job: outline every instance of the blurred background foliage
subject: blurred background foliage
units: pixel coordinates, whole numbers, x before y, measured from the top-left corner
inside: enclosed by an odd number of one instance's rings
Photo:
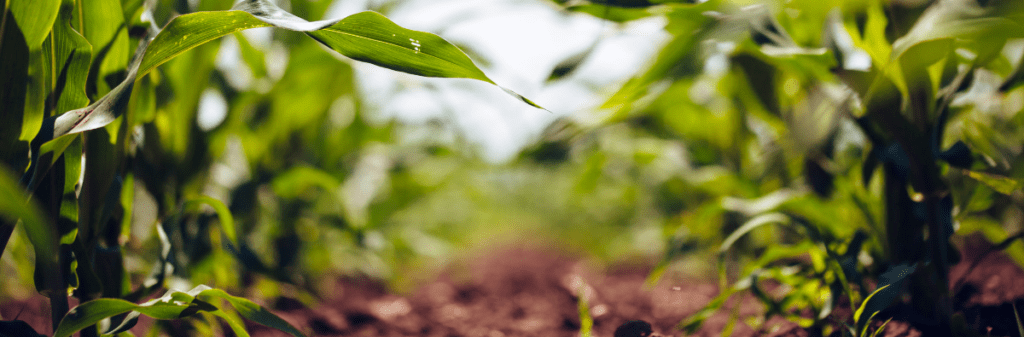
[[[407,121],[384,113],[381,104],[370,104],[355,65],[298,33],[278,30],[234,34],[186,52],[139,81],[130,104],[131,131],[121,195],[126,293],[168,263],[174,266],[169,286],[185,290],[198,283],[231,290],[255,286],[258,298],[275,296],[286,283],[316,295],[319,282],[341,275],[370,275],[407,290],[446,262],[510,243],[553,245],[603,261],[656,261],[652,280],[664,274],[706,279],[716,276],[718,256],[727,258],[726,276],[733,279],[760,270],[792,288],[779,314],[803,307],[821,311],[844,267],[875,277],[888,268],[882,178],[868,166],[878,155],[854,120],[863,113],[862,97],[880,60],[888,58],[892,41],[906,34],[932,3],[925,1],[702,1],[595,1],[546,2],[559,17],[598,17],[604,30],[625,30],[640,21],[662,25],[667,38],[652,58],[628,80],[588,88],[604,105],[551,113],[547,127],[513,157],[495,163],[452,117]],[[973,172],[944,164],[941,171],[953,194],[956,240],[977,231],[996,243],[1022,230],[1024,162],[1024,88],[1019,86],[1024,39],[1004,37],[993,50],[987,40],[966,40],[946,64],[969,63],[987,57],[951,101],[943,150],[961,140],[976,160]],[[19,299],[33,294],[31,248],[19,228],[0,264],[2,296]],[[601,36],[596,42],[568,55],[551,69],[548,86],[587,79],[585,63],[600,51]],[[206,195],[226,204],[239,231],[240,246],[230,251],[223,245],[214,208],[190,201]],[[157,1],[155,22],[164,22],[174,14],[231,7],[231,0]],[[802,219],[815,231],[813,241],[801,226],[750,227],[749,236],[729,237],[754,219],[778,212]],[[324,18],[332,1],[276,1],[298,17]],[[402,77],[398,86],[427,90],[449,114],[473,114],[416,78]],[[388,14],[403,9],[403,1],[370,1],[369,8]],[[471,45],[460,45],[486,72],[491,58]],[[116,82],[90,77],[90,98],[105,92]],[[1024,245],[1016,242],[1005,251],[1024,264]],[[1003,15],[1019,25],[1022,13],[1014,8]],[[138,8],[140,1],[121,0],[124,8]],[[163,258],[161,238],[170,243],[170,254]]]

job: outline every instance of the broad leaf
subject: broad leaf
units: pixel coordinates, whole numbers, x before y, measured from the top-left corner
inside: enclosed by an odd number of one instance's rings
[[[140,76],[145,75],[160,65],[182,53],[203,44],[228,34],[252,28],[267,27],[271,25],[255,19],[251,14],[238,11],[220,11],[218,12],[199,12],[178,16],[166,25],[154,38],[145,52],[138,74]]]
[[[245,318],[264,325],[270,327],[283,331],[293,336],[304,336],[301,332],[279,317],[268,311],[268,310],[245,298],[232,296],[219,289],[211,289],[207,288],[198,294],[196,298],[221,298],[231,304],[240,315]],[[206,287],[201,285],[198,287]]]
[[[36,203],[29,201],[22,188],[16,181],[5,165],[0,164],[0,216],[9,220],[20,220],[34,249],[37,268],[43,268],[50,271],[57,270],[58,238],[54,236],[55,230]],[[44,294],[51,288],[48,283],[52,281],[58,281],[52,273],[37,273],[36,284],[37,291]],[[12,227],[16,221],[0,222],[0,225],[10,224]]]
[[[60,0],[9,0],[10,10],[30,49],[39,48],[49,33],[57,17],[61,2]]]
[[[222,290],[214,289],[204,285],[199,285],[188,292],[170,291],[162,297],[149,301],[140,305],[120,299],[104,298],[93,300],[82,304],[72,309],[63,319],[54,333],[54,337],[67,337],[80,330],[93,325],[106,318],[132,311],[137,312],[130,315],[129,320],[141,314],[154,318],[166,320],[186,317],[201,311],[209,312],[226,319],[233,328],[240,325],[227,317],[216,313],[221,309],[212,303],[211,299],[224,299],[236,309],[241,316],[267,326],[281,330],[295,336],[304,336],[301,332],[279,317],[260,306],[246,299],[232,296]],[[110,332],[125,331],[120,326]]]
[[[27,160],[28,148],[27,144],[21,141],[20,136],[25,115],[27,85],[29,74],[30,52],[23,35],[14,21],[13,15],[9,13],[1,19],[8,21],[0,36],[0,80],[0,87],[5,89],[0,91],[0,121],[0,162],[9,165],[11,169],[19,172],[24,170]],[[38,116],[41,121],[41,108]]]
[[[92,69],[89,73],[91,78],[90,88],[97,91],[90,90],[91,94],[105,94],[118,83],[119,78],[112,78],[125,70],[128,64],[131,49],[124,20],[124,16],[120,0],[91,0],[80,2],[78,6],[81,21],[84,27],[77,27],[94,48],[94,59]]]
[[[338,23],[320,30],[308,32],[310,36],[348,57],[392,69],[422,76],[468,78],[494,83],[460,50],[438,36],[433,34],[405,29],[395,24],[379,13],[373,12],[361,12],[348,17]]]
[[[93,49],[89,42],[83,36],[73,29],[71,24],[74,7],[69,4],[62,7],[57,23],[53,27],[52,43],[54,47],[51,53],[53,62],[49,71],[57,80],[53,88],[61,91],[53,93],[57,98],[55,113],[59,113],[83,107],[89,104],[89,100],[86,96],[85,88]],[[38,131],[38,123],[33,131]]]

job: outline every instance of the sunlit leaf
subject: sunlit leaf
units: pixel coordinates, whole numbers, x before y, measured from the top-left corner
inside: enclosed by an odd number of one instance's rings
[[[998,192],[1006,195],[1010,195],[1024,187],[1024,182],[1019,180],[999,175],[987,173],[968,170],[965,170],[968,176],[990,187]]]
[[[24,36],[26,44],[32,49],[39,48],[47,36],[57,17],[61,2],[60,0],[12,0],[8,2],[10,6],[9,10],[13,15],[17,25]],[[6,24],[13,24],[11,21]]]
[[[135,51],[135,59],[128,68],[128,74],[122,82],[101,98],[86,107],[69,111],[57,117],[54,122],[52,140],[65,135],[91,130],[103,127],[112,122],[123,113],[127,108],[135,82],[136,74],[142,54],[147,48],[149,40],[145,37]]]
[[[69,110],[83,107],[89,104],[89,99],[86,95],[86,85],[93,48],[85,38],[72,28],[72,18],[74,6],[63,5],[57,22],[53,28],[52,42],[54,46],[52,53],[53,67],[48,71],[58,80],[54,85],[55,89],[64,89],[54,94],[58,97],[54,113],[62,113]],[[35,130],[38,131],[38,124]]]
[[[114,76],[122,75],[128,64],[131,51],[120,0],[92,0],[79,2],[76,7],[82,26],[77,27],[93,47],[94,54],[93,71],[89,72],[90,78],[95,81],[89,86],[95,86],[96,92],[89,92],[101,95],[106,93],[122,79]]]
[[[200,12],[182,15],[175,18],[164,27],[153,39],[146,51],[138,73],[139,76],[145,75],[157,67],[180,54],[197,46],[228,34],[252,28],[267,27],[271,25],[256,19],[249,13],[238,11],[222,11],[218,12]]]

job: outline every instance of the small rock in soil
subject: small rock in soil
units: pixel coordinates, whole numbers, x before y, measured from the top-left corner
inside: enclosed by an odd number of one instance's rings
[[[628,321],[617,328],[614,333],[614,337],[649,337],[653,332],[651,324],[648,323],[642,320],[631,320],[633,321]]]

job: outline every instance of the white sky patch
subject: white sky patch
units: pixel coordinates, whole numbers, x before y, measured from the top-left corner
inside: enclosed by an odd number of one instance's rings
[[[220,92],[213,88],[206,88],[203,92],[200,98],[198,106],[197,121],[198,126],[204,131],[209,131],[221,124],[226,118],[228,110],[227,102]]]
[[[369,123],[380,124],[392,119],[409,124],[422,124],[437,120],[450,123],[479,149],[482,157],[496,164],[510,160],[524,147],[535,141],[546,126],[559,117],[567,116],[575,120],[592,122],[599,114],[596,109],[629,78],[643,71],[669,36],[663,30],[665,18],[654,17],[619,25],[581,13],[564,14],[550,3],[534,0],[403,0],[384,14],[405,28],[434,33],[457,45],[466,47],[476,63],[492,81],[531,99],[552,112],[536,109],[507,94],[499,88],[477,80],[427,78],[398,72],[359,62],[353,62],[362,103],[367,109],[363,116]],[[288,49],[273,39],[274,31],[271,27],[242,30],[243,37],[254,47],[266,53],[267,77],[257,79],[242,59],[236,36],[226,36],[216,59],[216,68],[223,72],[229,85],[240,90],[254,89],[266,93],[283,74],[288,62]],[[223,122],[229,110],[224,97],[214,89],[206,89],[200,100],[197,124],[204,130],[211,130]],[[334,0],[322,18],[305,18],[309,20],[339,19],[373,8],[390,0]],[[595,49],[573,73],[555,82],[546,83],[551,70],[562,61],[595,45]],[[274,1],[287,10],[288,0]],[[339,120],[349,121],[346,113],[339,113]]]
[[[222,40],[215,61],[216,68],[221,71],[230,86],[240,91],[244,91],[251,87],[253,80],[253,74],[246,64],[242,61],[239,44],[234,35],[227,35]]]

